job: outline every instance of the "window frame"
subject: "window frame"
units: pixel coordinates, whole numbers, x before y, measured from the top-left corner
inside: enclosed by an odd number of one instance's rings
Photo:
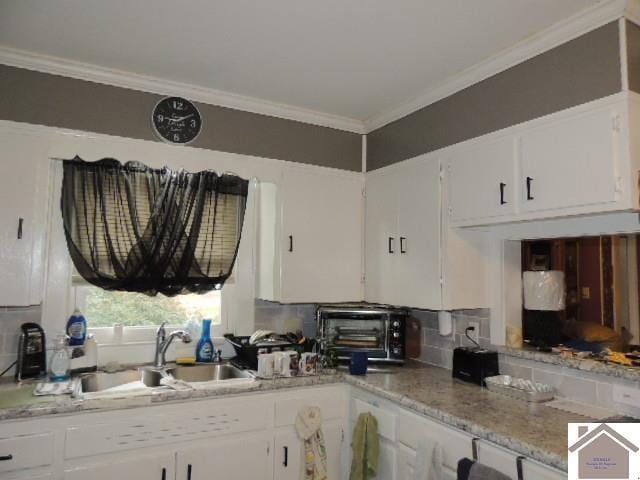
[[[47,269],[44,282],[44,298],[42,312],[42,324],[45,331],[56,332],[63,330],[67,319],[76,306],[82,310],[84,300],[78,290],[81,285],[74,285],[76,278],[81,278],[76,272],[69,254],[63,227],[63,222],[59,209],[63,172],[61,159],[50,158],[49,199],[46,220],[46,234],[48,238],[46,252]],[[93,334],[99,344],[134,345],[144,343],[154,342],[159,326],[124,326],[122,337],[117,339],[114,327],[91,327],[90,321],[86,332]],[[231,332],[235,327],[230,321],[231,302],[237,301],[234,295],[225,295],[221,289],[221,324],[216,325],[218,332]],[[224,285],[234,285],[239,277],[236,271],[237,260],[231,275]],[[184,327],[181,325],[166,325],[168,332]]]

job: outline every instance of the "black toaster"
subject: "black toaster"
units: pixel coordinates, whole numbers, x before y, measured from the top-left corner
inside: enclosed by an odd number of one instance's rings
[[[479,347],[459,347],[454,349],[453,356],[453,368],[452,373],[453,377],[468,382],[477,384],[483,386],[485,377],[499,375],[498,352],[489,350]]]

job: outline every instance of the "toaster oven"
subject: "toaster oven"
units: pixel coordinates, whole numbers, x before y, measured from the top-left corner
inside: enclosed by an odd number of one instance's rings
[[[317,325],[317,338],[319,342],[321,352],[335,351],[339,360],[348,360],[352,352],[365,351],[370,362],[391,363],[403,363],[405,359],[406,321],[409,313],[407,309],[398,308],[381,305],[363,304],[342,304],[338,305],[322,305],[318,307],[316,315]]]

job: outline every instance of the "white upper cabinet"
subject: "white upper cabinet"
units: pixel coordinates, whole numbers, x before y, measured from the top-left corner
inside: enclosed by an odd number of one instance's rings
[[[366,301],[437,310],[443,309],[485,307],[483,269],[479,249],[469,248],[469,242],[450,230],[442,217],[442,189],[440,159],[431,155],[423,155],[367,174],[365,229],[365,297]],[[448,290],[454,286],[466,285],[462,276],[468,280],[470,288],[457,296]]]
[[[454,153],[447,159],[448,191],[448,211],[453,222],[463,222],[471,220],[490,219],[515,213],[517,179],[515,173],[517,140],[509,135],[489,142],[474,143],[466,148]]]
[[[271,218],[275,217],[275,228],[271,229],[264,225],[269,219],[260,219],[259,259],[258,298],[290,303],[303,302],[331,302],[356,301],[362,299],[362,277],[363,183],[362,174],[292,166],[285,169],[276,194],[268,191],[262,192],[260,212],[272,210]]]
[[[20,132],[2,130],[0,134],[1,153],[0,160],[2,174],[0,178],[0,221],[3,226],[0,233],[0,306],[23,306],[41,303],[44,255],[44,227],[47,205],[46,177],[48,145],[46,138],[38,137]]]
[[[640,156],[640,143],[631,132],[638,128],[640,121],[640,102],[636,94],[623,93],[556,113],[445,149],[441,153],[447,160],[448,185],[447,206],[448,217],[453,226],[472,226],[619,211],[630,211],[639,209],[637,179]]]
[[[521,137],[522,210],[526,212],[559,209],[614,202],[617,198],[621,185],[616,186],[619,163],[620,137],[619,132],[620,116],[616,109],[607,107],[524,131]]]

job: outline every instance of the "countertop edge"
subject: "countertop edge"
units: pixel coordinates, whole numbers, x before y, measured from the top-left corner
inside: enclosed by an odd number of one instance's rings
[[[460,418],[399,393],[394,392],[367,383],[365,379],[351,376],[342,373],[302,378],[298,377],[269,380],[257,380],[256,384],[244,388],[232,387],[221,387],[209,389],[182,391],[166,390],[153,392],[148,395],[130,396],[96,400],[79,400],[66,403],[41,404],[0,410],[0,421],[22,420],[51,415],[61,415],[77,413],[90,413],[159,405],[166,402],[176,402],[254,393],[264,393],[282,389],[310,387],[342,383],[356,387],[379,396],[413,412],[436,420],[490,442],[562,471],[567,471],[567,461],[562,457],[511,437],[496,432],[471,421]]]

